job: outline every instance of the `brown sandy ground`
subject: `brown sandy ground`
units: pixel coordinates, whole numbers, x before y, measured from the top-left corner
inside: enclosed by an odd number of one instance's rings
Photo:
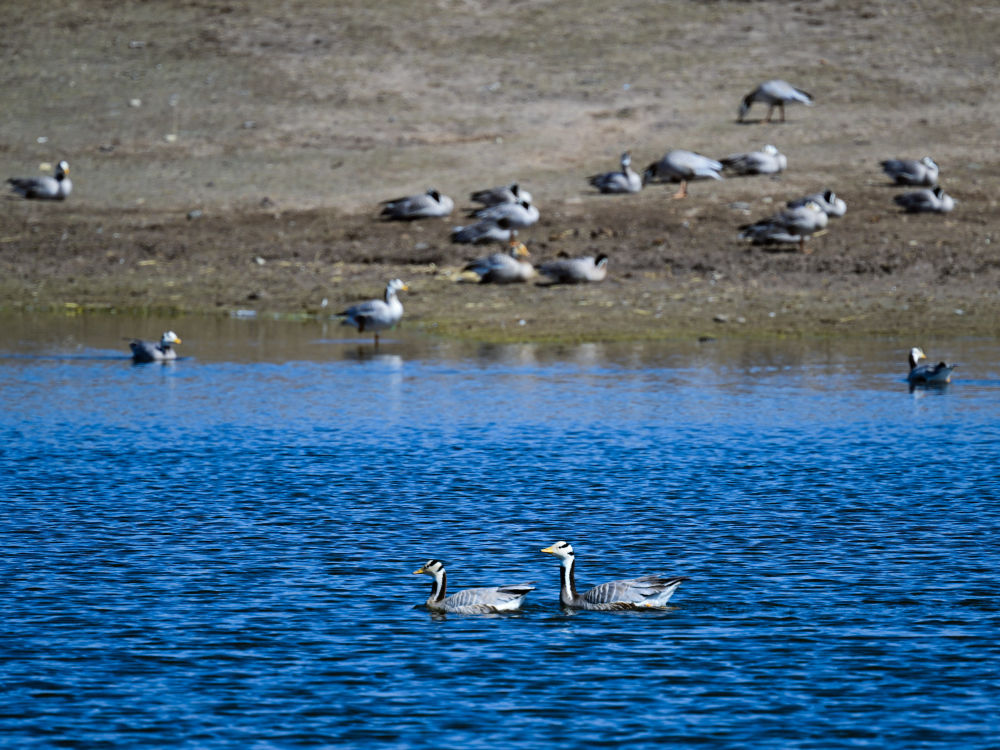
[[[284,3],[33,3],[11,0],[0,36],[5,106],[0,113],[0,175],[32,174],[41,161],[69,158],[76,188],[61,205],[0,199],[0,307],[21,309],[228,312],[247,308],[290,315],[324,315],[356,300],[379,295],[387,279],[398,275],[410,284],[404,323],[435,334],[494,340],[600,340],[698,335],[996,335],[1000,318],[1000,261],[996,252],[1000,167],[996,155],[999,8],[968,3],[641,2],[621,8],[590,2]],[[522,235],[536,260],[601,251],[612,257],[608,282],[588,287],[482,286],[458,280],[462,263],[487,250],[450,244],[447,231],[463,218],[404,224],[377,221],[377,202],[437,186],[464,208],[469,191],[518,179],[536,196],[543,220]],[[774,142],[789,158],[789,169],[779,177],[693,183],[689,200],[670,200],[671,186],[652,185],[637,196],[599,196],[588,190],[585,175],[613,169],[627,147],[639,169],[673,146],[718,156],[759,147]],[[750,247],[737,240],[737,226],[775,212],[785,200],[829,186],[848,202],[848,214],[809,243],[810,254]],[[877,163],[883,158],[928,154],[942,166],[941,183],[960,203],[949,216],[909,216],[899,212]],[[789,108],[785,124],[735,124],[735,105],[759,80],[780,75],[815,94],[817,106]]]

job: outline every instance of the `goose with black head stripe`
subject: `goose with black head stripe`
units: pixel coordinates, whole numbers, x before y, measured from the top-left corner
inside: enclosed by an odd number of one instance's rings
[[[431,595],[426,601],[426,605],[430,611],[460,614],[491,614],[519,610],[525,596],[536,588],[529,584],[506,585],[465,589],[447,596],[447,577],[443,562],[432,558],[412,574],[426,574],[433,578]]]
[[[586,610],[638,610],[665,607],[676,589],[688,577],[682,576],[666,577],[655,575],[649,575],[633,579],[617,580],[598,585],[581,594],[577,590],[575,584],[575,555],[572,546],[563,540],[540,551],[554,555],[560,559],[561,567],[560,573],[561,579],[560,601],[563,607]]]
[[[145,363],[157,361],[168,361],[177,359],[177,354],[172,345],[181,343],[181,339],[172,331],[166,331],[162,336],[160,341],[156,343],[139,339],[132,339],[129,344],[132,355],[133,361],[137,363]]]

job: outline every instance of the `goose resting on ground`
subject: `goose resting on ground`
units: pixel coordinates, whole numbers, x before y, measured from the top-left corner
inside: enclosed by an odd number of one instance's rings
[[[481,204],[486,207],[506,203],[516,203],[522,201],[532,202],[532,196],[528,191],[521,189],[518,183],[514,182],[509,185],[476,191],[470,194],[470,200]]]
[[[689,578],[683,576],[667,577],[651,575],[633,579],[611,581],[597,586],[581,594],[576,591],[574,574],[575,558],[572,546],[563,540],[540,551],[558,556],[561,566],[560,575],[561,579],[560,602],[565,607],[587,610],[632,610],[664,607],[680,583]]]
[[[631,168],[631,157],[629,152],[624,152],[620,159],[621,170],[593,175],[588,178],[589,184],[596,188],[602,193],[620,194],[625,193],[636,193],[642,190],[643,184],[642,177]]]
[[[816,202],[808,201],[801,207],[787,208],[770,217],[751,224],[741,226],[740,238],[750,240],[753,244],[762,245],[781,243],[798,243],[800,252],[805,252],[804,241],[828,224],[828,217]]]
[[[781,173],[787,166],[787,159],[785,155],[780,153],[774,145],[767,144],[761,150],[747,153],[735,154],[726,157],[720,160],[725,169],[730,170],[739,175],[768,175]]]
[[[525,200],[515,203],[504,203],[472,211],[470,215],[482,220],[506,221],[509,227],[519,229],[528,227],[536,223],[539,219],[539,210],[529,202]]]
[[[494,587],[471,588],[460,591],[446,597],[447,578],[445,568],[439,560],[431,559],[412,574],[425,574],[433,577],[432,592],[425,605],[432,611],[461,614],[489,614],[517,610],[521,605],[525,596],[536,587],[528,584],[505,585]]]
[[[434,189],[429,189],[426,193],[385,201],[380,204],[383,208],[380,215],[388,219],[408,221],[426,218],[434,218],[448,216],[454,208],[454,200]]]
[[[500,284],[526,282],[534,276],[535,271],[531,263],[521,259],[531,256],[526,247],[523,243],[512,240],[507,252],[497,252],[483,258],[476,259],[465,266],[463,270],[475,272],[479,277],[480,283],[493,283]]]
[[[722,180],[721,171],[723,167],[721,163],[697,153],[681,149],[675,149],[666,153],[659,161],[649,165],[644,172],[643,181],[679,182],[680,186],[673,197],[678,199],[687,197],[687,182],[699,179],[709,179]]]
[[[899,205],[908,213],[919,213],[923,212],[940,213],[945,213],[953,210],[956,202],[951,196],[945,193],[941,187],[937,186],[931,189],[925,189],[904,193],[894,197],[894,202]]]
[[[934,365],[928,364],[918,365],[919,360],[927,357],[920,347],[912,347],[908,358],[910,369],[907,380],[912,384],[946,384],[951,382],[951,373],[959,365],[955,364],[948,365],[944,360]]]
[[[351,325],[357,328],[359,333],[372,332],[374,336],[374,344],[376,348],[379,343],[379,331],[391,328],[401,320],[403,313],[403,307],[397,297],[397,291],[406,291],[410,288],[399,279],[393,279],[387,283],[383,300],[374,299],[366,301],[350,307],[336,315],[344,318],[341,325]]]
[[[8,178],[7,182],[11,185],[11,189],[16,193],[27,199],[52,200],[63,200],[69,195],[72,189],[72,183],[69,177],[69,164],[63,159],[57,165],[54,176],[45,175],[40,177]]]
[[[939,172],[939,167],[928,155],[919,160],[905,159],[892,159],[879,162],[883,170],[897,185],[908,185],[932,187],[937,183]]]
[[[161,340],[157,343],[137,339],[133,339],[130,343],[133,361],[139,363],[173,360],[177,358],[177,354],[172,345],[181,343],[181,339],[172,331],[167,331],[162,335]]]
[[[484,219],[474,224],[453,227],[450,237],[452,242],[468,244],[484,244],[492,242],[510,242],[516,235],[516,230],[511,228],[509,221],[505,219],[496,220],[490,219]]]
[[[792,201],[788,201],[786,205],[790,208],[798,208],[803,206],[810,201],[815,202],[829,218],[839,218],[845,216],[847,208],[845,201],[841,199],[831,190],[826,190],[820,193],[815,193]]]
[[[602,281],[606,278],[608,258],[604,253],[596,256],[560,259],[544,263],[539,266],[538,271],[543,275],[549,277],[552,284],[575,284]]]
[[[763,83],[744,97],[739,108],[738,117],[738,122],[743,122],[751,107],[754,102],[760,102],[768,104],[768,111],[764,121],[770,122],[774,108],[779,107],[781,115],[781,122],[785,122],[785,103],[801,103],[811,107],[814,98],[808,93],[792,86],[784,80],[774,79]]]

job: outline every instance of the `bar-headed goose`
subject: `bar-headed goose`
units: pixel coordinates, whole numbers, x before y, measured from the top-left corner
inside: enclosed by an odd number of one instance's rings
[[[721,171],[723,167],[721,163],[697,153],[681,149],[675,149],[666,153],[660,160],[649,165],[644,172],[643,178],[645,182],[677,182],[681,184],[674,198],[687,198],[687,182],[702,179],[722,180]]]
[[[932,187],[900,194],[894,197],[894,202],[900,206],[908,213],[919,213],[923,212],[938,213],[945,213],[953,210],[956,202],[950,195],[946,194],[940,186]]]
[[[958,365],[954,363],[950,365],[943,361],[936,364],[918,364],[919,360],[927,357],[920,347],[913,347],[910,351],[908,360],[910,368],[907,379],[912,384],[946,384],[951,382],[951,373]]]
[[[845,215],[847,209],[846,202],[840,198],[831,190],[826,190],[822,192],[811,194],[801,198],[787,202],[787,207],[792,208],[798,208],[803,206],[810,201],[815,202],[829,218],[839,218]]]
[[[379,341],[379,331],[389,329],[398,323],[403,315],[403,307],[397,296],[397,292],[406,291],[410,288],[399,279],[392,279],[387,283],[383,300],[375,299],[366,301],[350,307],[336,314],[339,317],[343,317],[342,325],[350,325],[356,327],[360,333],[372,332],[374,336],[374,344],[377,348]]]
[[[522,200],[515,203],[504,203],[472,211],[471,215],[481,220],[506,221],[511,228],[519,229],[528,227],[536,223],[539,219],[539,210],[528,201]]]
[[[503,243],[512,240],[516,235],[516,230],[511,228],[510,223],[505,219],[496,220],[485,219],[473,224],[453,227],[450,237],[452,242],[468,244],[485,244],[493,242]]]
[[[597,586],[581,594],[577,590],[575,584],[575,558],[572,546],[563,540],[540,551],[558,556],[561,565],[560,574],[561,579],[560,602],[564,607],[587,610],[633,610],[664,607],[676,589],[687,577],[682,576],[666,577],[651,575],[633,579],[611,581]]]
[[[72,189],[72,183],[69,177],[69,165],[65,160],[61,160],[57,165],[54,176],[43,175],[38,177],[8,178],[7,182],[11,185],[11,190],[27,199],[50,200],[63,200],[69,195]]]
[[[761,102],[768,105],[768,110],[764,122],[770,122],[775,107],[780,108],[781,122],[785,122],[785,105],[789,103],[801,103],[811,107],[813,100],[812,95],[791,85],[783,80],[775,79],[764,82],[744,97],[738,110],[738,122],[743,122],[751,107],[756,102]]]
[[[631,154],[626,151],[621,155],[620,162],[621,170],[597,174],[588,178],[589,184],[596,188],[602,193],[620,194],[625,193],[636,193],[642,190],[643,184],[641,176],[631,168]]]
[[[450,214],[455,206],[453,200],[449,197],[432,188],[422,194],[399,198],[381,202],[383,207],[380,215],[391,220],[400,220],[407,221],[428,218],[444,217]]]
[[[486,207],[492,206],[504,203],[516,203],[522,201],[532,202],[532,197],[529,192],[520,187],[519,183],[514,182],[509,185],[496,187],[477,191],[470,194],[470,200],[481,204]]]
[[[447,578],[444,566],[440,560],[431,559],[412,574],[426,574],[433,578],[432,591],[430,596],[426,601],[426,605],[430,611],[460,614],[490,614],[517,610],[521,605],[525,596],[536,588],[529,584],[501,585],[502,586],[465,589],[446,597]]]
[[[159,342],[155,343],[134,338],[129,344],[133,361],[139,363],[173,360],[177,358],[177,354],[172,345],[181,343],[181,339],[172,331],[166,331],[162,336]]]
[[[933,187],[937,182],[939,174],[939,167],[928,155],[919,160],[909,159],[890,159],[879,162],[885,174],[891,178],[895,184]]]
[[[574,284],[603,281],[606,277],[607,271],[608,257],[604,253],[599,255],[574,258],[563,258],[541,264],[538,269],[541,274],[549,278],[553,284]]]
[[[463,270],[471,271],[478,275],[480,283],[492,283],[501,284],[526,282],[534,276],[535,270],[531,263],[523,259],[530,256],[526,246],[515,239],[510,242],[507,252],[496,252],[468,263]]]
[[[730,170],[739,175],[769,175],[781,173],[787,166],[787,158],[773,145],[767,144],[758,151],[730,155],[720,160],[726,170]]]
[[[797,243],[801,252],[805,251],[804,242],[828,224],[828,216],[815,201],[809,201],[800,207],[786,208],[772,216],[754,223],[741,226],[740,238],[759,245]]]

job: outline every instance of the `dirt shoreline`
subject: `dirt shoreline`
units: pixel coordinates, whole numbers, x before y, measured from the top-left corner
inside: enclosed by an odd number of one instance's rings
[[[995,250],[1000,172],[995,145],[1000,9],[970,4],[871,7],[870,3],[636,3],[623,10],[596,3],[459,4],[428,18],[423,4],[314,3],[219,5],[203,1],[108,8],[96,0],[42,13],[35,3],[13,0],[0,39],[7,77],[6,106],[0,114],[0,167],[5,177],[32,173],[41,162],[69,158],[75,190],[64,204],[0,198],[0,309],[38,311],[123,311],[231,314],[238,309],[294,317],[322,316],[358,300],[378,296],[390,277],[409,282],[404,325],[435,335],[491,341],[598,341],[696,336],[842,336],[882,334],[912,338],[997,335],[1000,324],[1000,259]],[[522,235],[535,260],[604,252],[611,258],[608,281],[586,287],[482,286],[457,280],[463,263],[489,250],[450,243],[449,228],[462,222],[469,192],[518,179],[535,195],[542,219]],[[783,175],[693,183],[687,200],[671,200],[673,186],[651,185],[635,196],[600,196],[587,186],[586,175],[612,169],[628,147],[639,170],[674,146],[719,156],[756,148],[774,142],[790,161]],[[809,254],[752,247],[737,239],[739,225],[773,214],[789,199],[830,187],[848,202],[848,213],[809,243]],[[960,203],[950,215],[901,214],[878,160],[926,154],[941,164],[941,183]],[[786,77],[815,94],[816,106],[789,108],[787,123],[735,123],[736,107],[743,94],[766,77]],[[432,184],[457,200],[449,219],[402,224],[377,220],[378,201],[422,191]],[[524,11],[531,10],[532,34],[523,34]],[[796,44],[775,45],[774,34]]]

